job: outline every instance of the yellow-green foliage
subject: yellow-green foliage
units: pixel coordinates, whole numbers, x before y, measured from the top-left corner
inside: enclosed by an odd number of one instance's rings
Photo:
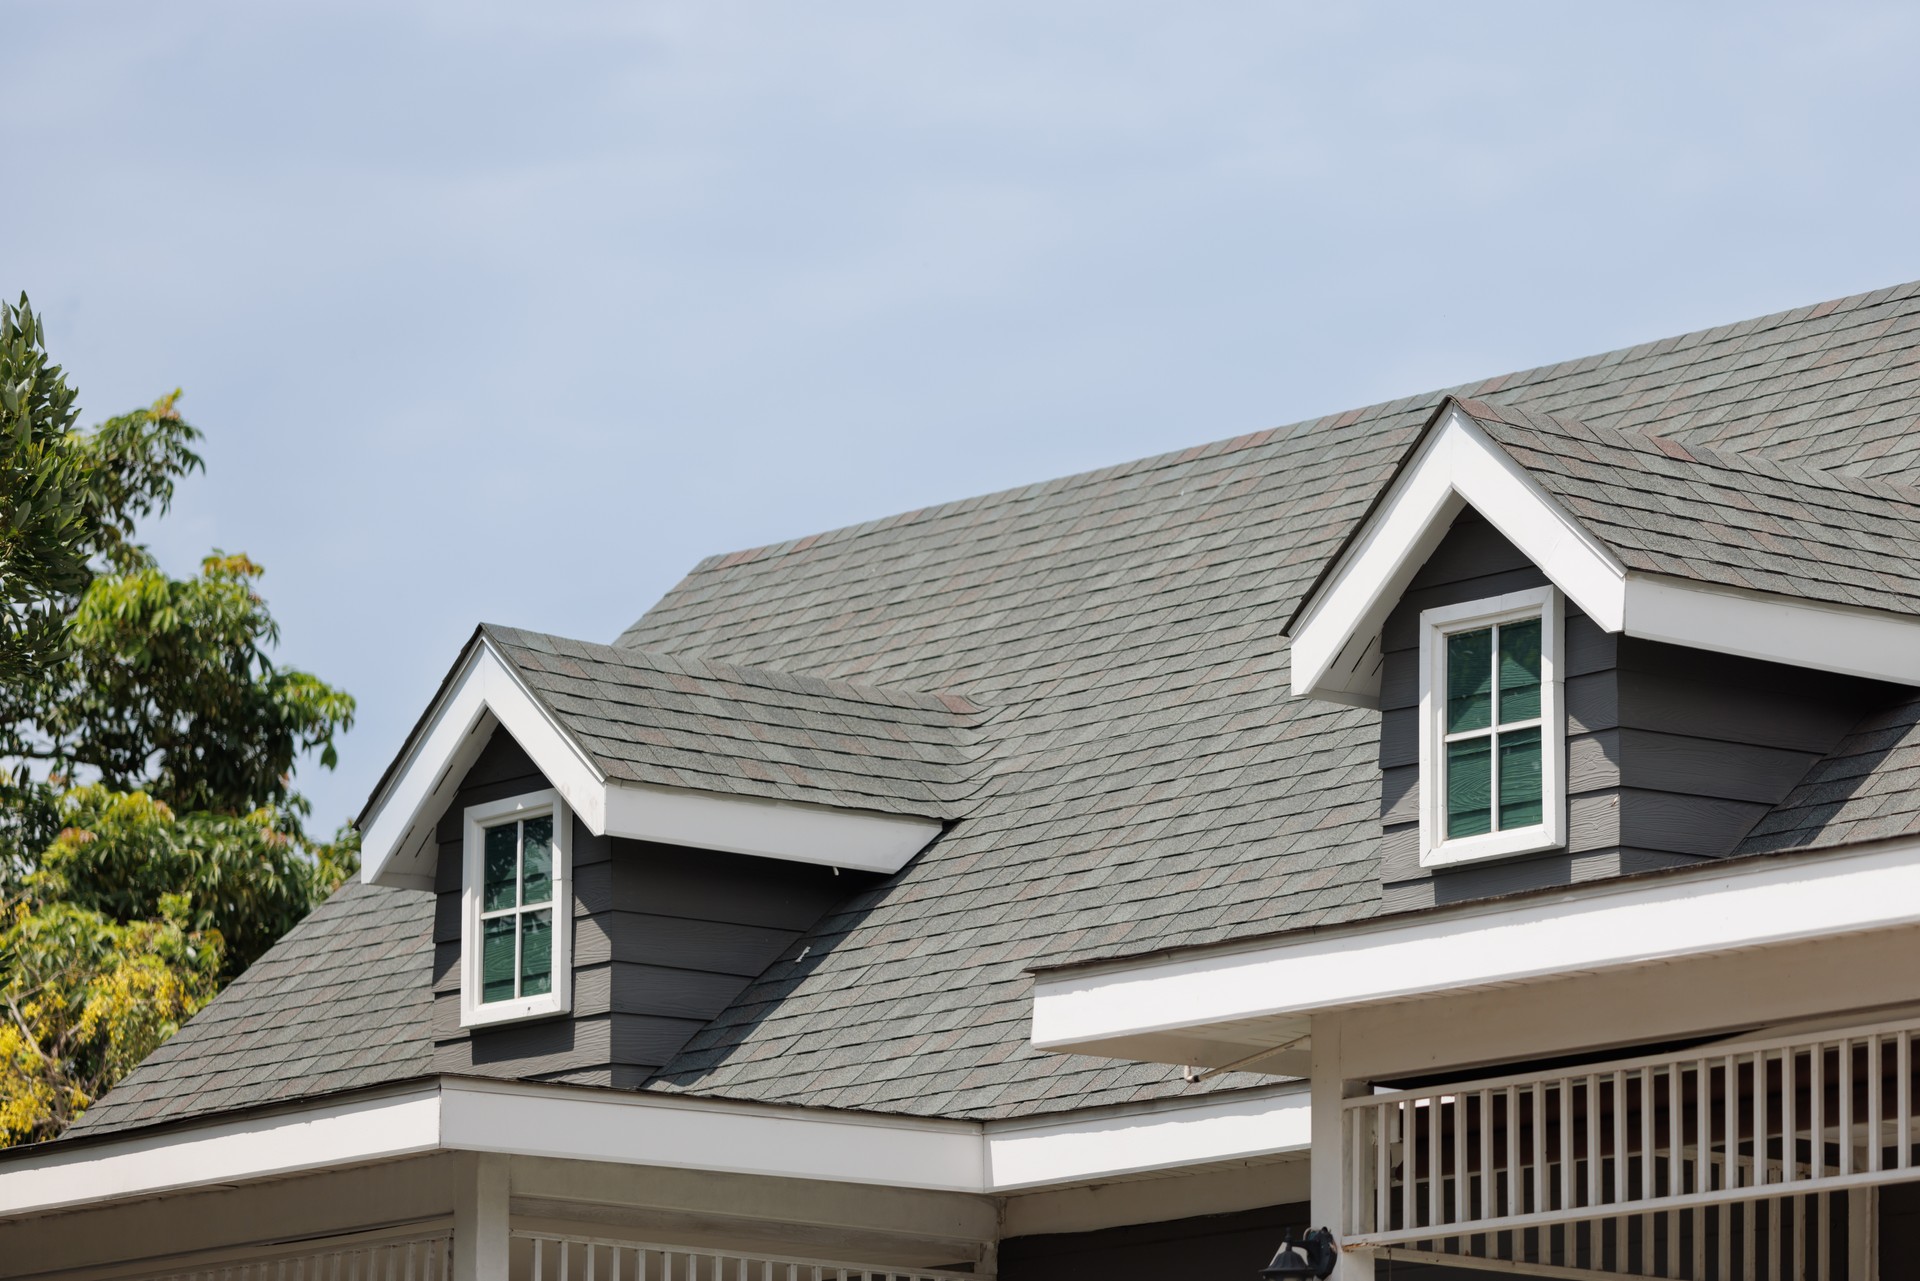
[[[189,578],[168,576],[136,537],[143,521],[166,513],[178,483],[201,468],[198,431],[180,417],[177,393],[87,430],[76,429],[76,392],[46,351],[44,326],[25,300],[0,307],[0,1146],[51,1139],[355,869],[358,837],[345,828],[329,843],[305,836],[309,806],[292,785],[296,764],[310,753],[331,769],[337,737],[352,725],[353,699],[315,677],[273,661],[279,630],[258,590],[262,569],[244,555],[214,552]]]
[[[53,1138],[101,1094],[169,1036],[216,993],[223,946],[218,931],[188,929],[186,896],[166,895],[160,905],[160,919],[119,924],[100,913],[66,903],[5,902],[0,944],[0,1147]]]

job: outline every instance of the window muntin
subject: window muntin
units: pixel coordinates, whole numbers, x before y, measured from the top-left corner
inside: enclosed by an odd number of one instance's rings
[[[483,884],[481,926],[481,1004],[489,1004],[525,996],[545,995],[552,990],[552,870],[553,816],[549,814],[511,819],[483,827]]]
[[[1543,821],[1541,713],[1541,619],[1537,616],[1447,635],[1445,639],[1446,682],[1444,784],[1447,840],[1536,825]]]
[[[467,808],[462,949],[462,1025],[470,1026],[562,1013],[569,1008],[568,929],[568,811],[552,790]]]
[[[1564,823],[1564,727],[1559,670],[1561,602],[1555,589],[1548,587],[1428,610],[1421,615],[1421,862],[1428,866],[1541,851],[1562,844]]]

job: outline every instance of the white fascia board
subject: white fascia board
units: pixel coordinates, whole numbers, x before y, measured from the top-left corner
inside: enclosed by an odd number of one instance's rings
[[[1410,581],[1438,545],[1463,506],[1471,505],[1529,558],[1558,587],[1605,630],[1619,631],[1624,617],[1624,567],[1455,405],[1432,431],[1309,606],[1291,641],[1292,685],[1294,694],[1362,705],[1377,697],[1377,669],[1338,660],[1370,644]]]
[[[1920,618],[1707,585],[1689,581],[1632,573],[1626,580],[1626,634],[1646,639],[1908,685],[1920,685]]]
[[[0,1156],[0,1218],[378,1161],[440,1150],[480,1152],[988,1195],[1303,1152],[1309,1143],[1305,1084],[990,1124],[462,1078],[445,1078],[418,1088],[260,1115]]]
[[[976,1124],[651,1096],[550,1089],[461,1079],[444,1081],[443,1132],[446,1146],[457,1149],[952,1191],[983,1192],[980,1130]]]
[[[45,1212],[71,1206],[394,1158],[435,1150],[440,1146],[438,1090],[430,1087],[400,1095],[331,1104],[289,1113],[215,1123],[190,1129],[53,1148],[45,1152],[21,1154],[0,1163],[0,1217]]]
[[[989,1123],[986,1130],[988,1182],[996,1193],[1088,1182],[1230,1160],[1248,1160],[1307,1151],[1310,1144],[1309,1087],[1302,1082],[1272,1091],[1233,1092],[1206,1096],[1201,1100],[1028,1120]]]
[[[981,1194],[995,1194],[1305,1151],[1309,1143],[1306,1084],[1270,1090],[1225,1093],[1123,1109],[1105,1109],[1026,1120],[980,1123],[648,1095],[617,1094],[451,1078],[445,1082],[443,1128],[449,1148]]]
[[[941,832],[943,824],[937,820],[774,801],[723,794],[616,783],[606,788],[606,834],[622,837],[887,874],[898,871]]]
[[[1920,841],[1907,840],[1861,849],[1740,860],[1728,865],[1661,874],[1608,888],[1588,887],[1538,899],[1323,932],[1270,944],[1042,975],[1036,983],[1032,1035],[1035,1048],[1157,1061],[1150,1050],[1173,1033],[1249,1036],[1245,1020],[1302,1021],[1314,1013],[1615,969],[1920,924]]]
[[[507,730],[591,833],[889,874],[899,870],[943,830],[939,820],[817,805],[777,802],[720,793],[637,785],[609,779],[555,720],[484,636],[471,650],[375,804],[362,842],[363,881],[395,887],[431,888],[437,848],[432,831],[497,723]]]

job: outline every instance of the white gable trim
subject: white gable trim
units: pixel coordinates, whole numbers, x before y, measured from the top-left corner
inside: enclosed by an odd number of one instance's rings
[[[609,779],[541,704],[484,635],[470,649],[405,750],[400,763],[371,804],[362,842],[363,881],[394,887],[431,889],[438,852],[434,829],[497,724],[507,730],[591,833],[889,874],[903,866],[943,829],[939,820],[670,788],[641,786]]]
[[[1725,866],[1656,875],[1536,898],[1299,935],[1264,944],[1042,974],[1036,982],[1031,1040],[1037,1049],[1162,1061],[1163,1048],[1199,1037],[1261,1039],[1246,1024],[1295,1025],[1301,1033],[1316,1013],[1728,953],[1920,925],[1920,841],[1904,840],[1870,847],[1738,860]]]
[[[1370,706],[1378,699],[1379,630],[1411,579],[1436,548],[1463,507],[1471,505],[1534,562],[1582,610],[1610,631],[1620,631],[1625,615],[1625,568],[1456,406],[1450,406],[1306,609],[1292,639],[1292,681],[1294,694]]]
[[[1628,570],[1456,405],[1451,404],[1302,613],[1292,639],[1292,689],[1296,695],[1362,706],[1378,705],[1381,625],[1464,506],[1471,506],[1499,530],[1587,615],[1609,632],[1827,671],[1920,686],[1920,618],[1841,606]]]

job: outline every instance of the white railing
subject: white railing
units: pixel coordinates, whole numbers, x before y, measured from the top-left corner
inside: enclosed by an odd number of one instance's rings
[[[345,1240],[333,1243],[308,1243],[251,1254],[247,1257],[201,1261],[192,1266],[142,1274],[142,1281],[450,1281],[452,1274],[450,1233],[444,1231],[400,1238]]]
[[[1914,1156],[1914,1042],[1920,1020],[1728,1045],[1354,1098],[1344,1105],[1348,1182],[1345,1242],[1407,1257],[1446,1254],[1533,1261],[1536,1274],[1765,1278],[1827,1275],[1832,1260],[1846,1255],[1846,1191],[1920,1177]]]
[[[981,1274],[865,1262],[849,1262],[582,1236],[514,1231],[510,1254],[511,1281],[982,1281]]]

